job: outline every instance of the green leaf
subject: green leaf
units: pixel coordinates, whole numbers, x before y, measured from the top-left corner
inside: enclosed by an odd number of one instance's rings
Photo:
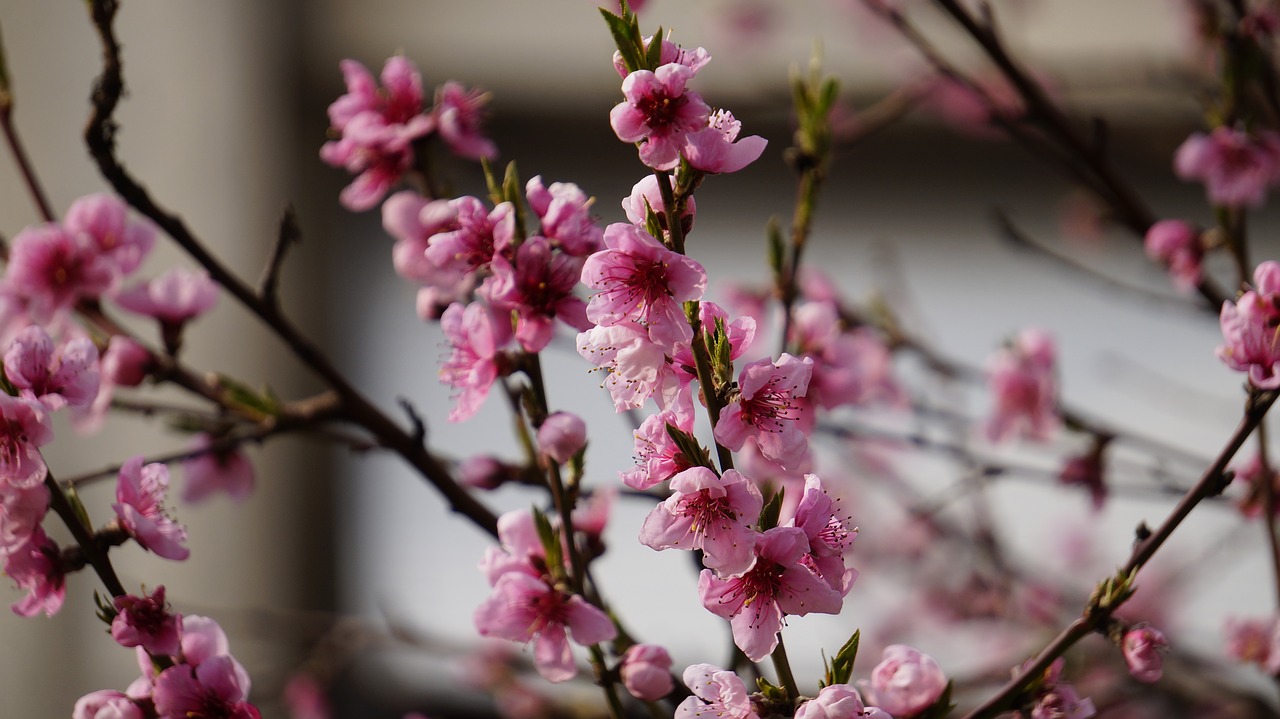
[[[226,392],[231,402],[241,407],[255,411],[266,416],[278,416],[281,410],[281,406],[274,392],[264,386],[262,390],[254,390],[247,385],[229,376],[219,374],[217,377],[219,386]]]
[[[700,445],[693,435],[682,430],[671,423],[666,423],[666,430],[668,435],[691,466],[703,466],[715,471],[711,464],[709,451]]]
[[[663,29],[660,25],[657,32],[653,35],[646,52],[645,59],[645,69],[653,70],[659,67],[661,63],[661,53],[662,45]]]
[[[516,164],[513,160],[507,165],[502,186],[502,200],[511,203],[513,207],[515,231],[516,235],[514,244],[518,247],[525,237],[524,222],[523,187],[520,181]]]
[[[488,159],[481,157],[481,166],[484,174],[491,203],[495,205],[500,204],[503,200],[503,188],[498,182],[493,170],[492,166]]]
[[[632,27],[635,23],[634,16],[630,16],[629,10],[624,7],[624,16],[620,17],[604,8],[599,9],[608,26],[616,46],[622,57],[624,64],[629,71],[643,69],[644,62],[634,38]]]
[[[655,212],[646,197],[645,201],[646,215],[646,231],[653,237],[662,241],[666,242],[666,234],[663,227],[662,216]]]
[[[552,571],[553,575],[558,574],[563,571],[563,557],[562,546],[559,533],[554,529],[546,516],[535,506],[532,511],[535,527],[545,552],[548,569]]]
[[[759,518],[759,531],[764,532],[777,526],[779,519],[784,493],[784,489],[780,487],[763,506]]]
[[[851,677],[860,641],[860,630],[856,630],[831,660],[829,675],[829,684],[848,683]]]

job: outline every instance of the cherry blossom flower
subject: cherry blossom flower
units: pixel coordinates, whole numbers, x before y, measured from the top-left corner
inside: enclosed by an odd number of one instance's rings
[[[660,405],[666,404],[661,391],[666,386],[675,385],[674,376],[662,347],[650,341],[648,330],[633,323],[625,323],[609,326],[598,326],[577,335],[576,347],[579,355],[607,374],[602,385],[607,388],[618,412],[642,407],[649,397],[657,393]]]
[[[20,616],[31,617],[42,611],[48,616],[52,616],[59,611],[64,601],[66,592],[65,577],[58,545],[46,535],[42,527],[36,527],[29,536],[26,542],[7,555],[3,570],[19,588],[27,591],[27,596],[12,605],[12,610]]]
[[[211,618],[198,615],[186,615],[181,618],[181,658],[187,664],[197,666],[212,658],[229,655],[230,651],[228,638],[218,622]],[[245,678],[247,684],[247,674]]]
[[[462,274],[468,274],[487,269],[495,254],[506,250],[513,241],[515,230],[514,207],[508,202],[503,202],[490,211],[482,201],[473,197],[465,196],[448,201],[456,214],[448,230],[432,235],[428,240],[426,258],[438,268]]]
[[[801,704],[794,715],[796,719],[892,719],[888,713],[878,708],[865,706],[861,696],[855,688],[847,684],[832,684],[821,689],[816,697]]]
[[[252,464],[239,448],[233,447],[217,450],[210,449],[216,442],[214,437],[206,433],[196,433],[189,446],[190,451],[202,453],[182,461],[182,467],[185,481],[182,497],[184,502],[197,503],[218,492],[224,492],[233,500],[242,501],[252,493],[256,481]]]
[[[668,410],[648,416],[634,434],[636,467],[629,471],[619,472],[623,483],[636,490],[648,489],[693,466],[693,460],[685,456],[671,438],[667,428],[669,424],[686,433],[691,433],[693,429],[693,419],[691,415],[678,413]]]
[[[1220,126],[1207,135],[1198,132],[1191,135],[1177,150],[1174,161],[1174,168],[1179,177],[1185,180],[1198,180],[1204,183],[1209,201],[1216,205],[1235,208],[1260,206],[1264,201],[1267,190],[1280,179],[1280,134],[1264,130],[1252,136],[1243,131]]]
[[[165,602],[165,588],[159,585],[150,595],[144,596],[125,595],[112,599],[117,613],[111,624],[111,636],[123,647],[141,647],[152,655],[177,656],[180,650],[179,631],[182,616],[170,613]]]
[[[681,678],[694,695],[685,699],[676,709],[675,719],[760,719],[751,702],[750,693],[741,679],[733,672],[720,669],[710,664],[695,664],[685,669]]]
[[[709,115],[707,127],[687,133],[685,140],[684,157],[692,168],[708,173],[727,173],[739,171],[760,157],[768,143],[763,137],[753,136],[738,139],[742,124],[729,112],[723,109]]]
[[[494,586],[499,578],[506,573],[514,571],[538,578],[547,573],[545,551],[535,525],[532,513],[527,508],[506,512],[499,517],[497,527],[500,547],[488,547],[478,567],[486,577],[490,586]]]
[[[103,383],[109,383],[115,386],[136,387],[146,378],[155,360],[150,351],[126,335],[113,335],[101,359],[100,374]]]
[[[40,402],[52,411],[66,406],[85,407],[94,400],[99,390],[99,361],[97,347],[86,337],[76,337],[57,347],[42,327],[34,324],[18,334],[4,354],[4,372],[9,381],[18,389],[23,397]]]
[[[288,709],[289,719],[331,719],[334,715],[327,691],[319,680],[307,673],[299,672],[292,675],[286,683],[282,693],[282,699]]]
[[[652,210],[658,217],[659,222],[665,231],[670,231],[667,226],[666,207],[655,175],[649,174],[635,184],[629,196],[623,199],[621,204],[628,221],[642,228],[646,225],[648,210]],[[686,234],[692,229],[696,212],[696,199],[690,195],[687,200],[681,219],[682,230]],[[674,189],[674,178],[669,178],[668,183]]]
[[[1145,234],[1144,247],[1147,255],[1154,260],[1162,262],[1168,269],[1171,280],[1180,290],[1187,291],[1193,290],[1201,281],[1203,276],[1202,263],[1204,252],[1200,239],[1200,234],[1191,224],[1181,220],[1162,220],[1152,225]]]
[[[692,331],[683,312],[682,302],[700,299],[705,291],[707,276],[703,267],[694,260],[669,250],[641,229],[625,223],[614,223],[605,228],[604,234],[606,249],[588,256],[582,271],[582,283],[597,291],[587,304],[587,318],[602,327],[632,322],[646,329],[651,340],[669,354],[675,351],[676,345],[692,340]]]
[[[526,197],[530,207],[540,220],[540,233],[565,253],[577,257],[585,257],[603,248],[603,231],[591,216],[590,209],[593,202],[576,184],[555,182],[548,187],[544,186],[540,176],[535,176],[526,183]]]
[[[722,411],[714,432],[717,442],[732,450],[741,450],[748,437],[754,438],[763,456],[788,467],[800,463],[807,453],[807,438],[798,421],[802,412],[796,399],[805,396],[812,374],[813,360],[809,358],[800,359],[785,353],[776,361],[766,358],[747,364],[738,377],[739,396]]]
[[[783,526],[795,526],[803,530],[809,542],[809,553],[801,560],[812,570],[843,596],[847,594],[858,574],[855,569],[845,568],[844,554],[856,536],[858,529],[849,527],[847,518],[837,514],[838,502],[828,495],[819,478],[813,474],[806,474],[804,490],[793,517]]]
[[[1090,698],[1081,698],[1075,688],[1060,679],[1064,661],[1059,657],[1045,672],[1042,687],[1031,710],[1031,719],[1091,719],[1097,712]]]
[[[0,490],[0,559],[4,559],[27,543],[40,527],[48,509],[50,499],[48,489],[42,484],[36,484],[28,487],[7,486]]]
[[[586,446],[587,430],[585,422],[575,414],[564,412],[554,412],[547,417],[538,429],[537,436],[538,447],[541,452],[562,464],[567,462]]]
[[[793,527],[775,527],[760,535],[754,548],[756,560],[744,574],[719,579],[709,568],[700,573],[698,589],[703,606],[713,613],[729,620],[735,644],[753,661],[760,661],[777,647],[785,615],[803,616],[812,613],[838,614],[842,605],[842,596],[801,562],[810,549],[803,530]]]
[[[1255,453],[1250,459],[1232,469],[1234,473],[1233,485],[1245,485],[1245,494],[1237,502],[1237,507],[1243,516],[1249,519],[1255,519],[1263,515],[1265,502],[1264,498],[1265,486],[1264,482],[1270,481],[1274,495],[1280,497],[1280,474],[1273,471],[1264,471],[1260,457]],[[1280,515],[1280,502],[1273,510]]]
[[[124,693],[114,690],[99,690],[86,695],[77,700],[73,710],[72,719],[145,719],[145,715],[141,707],[132,699]]]
[[[50,321],[54,315],[71,307],[79,300],[97,298],[111,287],[115,279],[112,265],[86,235],[70,233],[59,225],[51,223],[24,229],[13,240],[4,281],[16,294],[27,302],[27,309],[33,320],[43,323]]]
[[[561,682],[572,678],[578,672],[565,634],[570,632],[577,643],[587,645],[609,640],[616,636],[616,629],[607,615],[578,596],[567,594],[550,586],[540,579],[518,572],[507,572],[499,577],[490,596],[476,610],[474,619],[477,630],[482,636],[493,636],[519,642],[534,642],[534,663],[539,673],[548,681]]]
[[[899,719],[918,714],[934,704],[941,696],[947,685],[947,680],[941,669],[933,658],[911,647],[904,645],[890,645],[884,649],[881,661],[873,670],[870,678],[869,701]]]
[[[660,551],[666,549],[703,550],[703,565],[727,575],[746,571],[755,561],[753,550],[757,538],[753,529],[763,504],[763,499],[755,484],[735,470],[726,470],[720,478],[711,469],[696,465],[673,476],[670,481],[671,495],[651,511],[644,521],[639,536],[640,543]]]
[[[623,683],[629,693],[643,701],[658,701],[670,694],[674,686],[671,674],[672,659],[666,649],[658,645],[650,644],[636,644],[628,648],[621,659],[620,674]]]
[[[456,229],[457,210],[448,200],[428,200],[415,192],[407,190],[393,194],[382,204],[382,221],[384,229],[397,240],[392,251],[393,265],[398,275],[421,286],[420,299],[426,296],[426,304],[442,303],[445,307],[455,301],[462,301],[473,287],[474,281],[458,269],[441,267],[427,258],[426,253],[430,238],[435,235]],[[439,317],[439,312],[419,314],[425,318]]]
[[[459,390],[456,404],[449,414],[449,422],[459,422],[468,419],[477,411],[500,373],[499,353],[509,334],[509,325],[495,319],[483,304],[473,303],[467,306],[452,304],[441,317],[441,328],[451,346],[451,353],[440,369],[440,381]]]
[[[205,313],[217,303],[219,287],[204,270],[189,270],[179,266],[149,281],[117,295],[115,300],[124,309],[142,315],[156,318],[163,324],[171,326],[180,325]]]
[[[1256,619],[1242,619],[1235,617],[1228,617],[1225,627],[1226,640],[1225,651],[1228,656],[1240,662],[1257,664],[1270,673],[1280,672],[1280,621],[1275,617]]]
[[[38,448],[53,440],[53,432],[47,415],[39,403],[0,392],[0,477],[12,487],[27,488],[42,483],[47,475],[47,467]]]
[[[100,193],[79,198],[68,209],[63,221],[63,227],[71,234],[85,236],[95,245],[100,255],[108,261],[117,276],[126,276],[137,269],[153,247],[156,231],[154,226],[147,219],[137,220],[129,218],[127,205],[115,195]]]
[[[1168,648],[1167,639],[1161,631],[1149,625],[1141,624],[1130,629],[1123,636],[1121,647],[1131,675],[1140,682],[1151,683],[1158,681],[1162,674],[1163,666],[1162,652]]]
[[[1249,380],[1254,386],[1264,389],[1274,389],[1280,386],[1280,344],[1276,340],[1280,317],[1280,263],[1267,261],[1259,264],[1254,273],[1254,288],[1243,293],[1235,303],[1225,302],[1221,307],[1220,322],[1225,344],[1216,349],[1219,358],[1232,369],[1247,372]]]
[[[758,326],[754,318],[745,316],[730,320],[728,313],[717,303],[702,300],[699,304],[699,319],[709,346],[718,324],[722,326],[729,345],[729,360],[736,360],[745,354],[754,341]],[[696,364],[691,345],[681,345],[672,357],[674,370],[680,381],[682,392],[696,377]]]
[[[412,142],[436,130],[436,118],[423,112],[423,93],[420,75],[409,60],[398,56],[387,60],[382,73],[382,90],[376,87],[372,77],[363,66],[352,60],[343,61],[341,66],[349,91],[330,105],[329,115],[332,128],[340,134],[340,138],[321,147],[320,158],[331,166],[344,168],[358,177],[340,193],[340,202],[353,212],[372,208],[413,164]]]
[[[655,169],[670,170],[678,164],[686,134],[707,127],[710,109],[698,94],[686,90],[686,84],[695,74],[690,67],[677,63],[667,63],[653,71],[639,70],[627,74],[621,85],[625,100],[614,107],[610,114],[610,123],[619,139],[624,142],[643,142],[639,150],[641,162]]]
[[[458,82],[447,81],[436,90],[436,106],[433,111],[439,134],[455,155],[474,160],[486,159],[493,160],[497,155],[496,145],[491,140],[483,136],[481,129],[485,106],[490,98],[488,93],[474,89],[468,90]]]
[[[165,513],[164,499],[169,483],[169,469],[164,464],[156,463],[143,465],[144,459],[141,455],[128,459],[120,469],[114,508],[123,528],[145,549],[167,559],[184,560],[189,556],[189,550],[181,544],[187,539],[186,530]]]
[[[156,677],[153,698],[159,719],[187,719],[191,717],[216,717],[220,719],[260,719],[261,715],[258,709],[247,701],[249,686],[248,676],[238,662],[227,654],[210,658],[196,666],[181,663],[167,668]]]
[[[893,405],[903,402],[904,394],[893,375],[892,354],[875,333],[865,328],[842,331],[838,308],[834,301],[810,301],[793,310],[792,341],[801,354],[812,358],[814,362],[812,378],[805,396],[816,405],[828,409],[846,405],[861,405],[877,402]]]
[[[553,251],[548,239],[533,235],[516,248],[514,263],[499,255],[494,256],[491,267],[494,274],[481,286],[481,293],[497,311],[516,313],[515,337],[527,352],[538,352],[545,348],[553,336],[557,319],[579,331],[589,330],[593,324],[587,320],[584,301],[572,293],[581,275],[582,259]]]
[[[1052,338],[1046,333],[1037,329],[1027,329],[1018,334],[1008,346],[1001,348],[987,363],[989,390],[994,398],[995,406],[985,425],[985,434],[990,441],[999,442],[1017,432],[1036,440],[1046,440],[1058,426],[1057,405],[1056,351]]]

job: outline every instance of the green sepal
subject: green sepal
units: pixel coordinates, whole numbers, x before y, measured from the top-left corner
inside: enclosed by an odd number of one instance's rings
[[[850,681],[860,642],[860,630],[856,630],[853,634],[831,659],[826,672],[824,686],[846,683]]]
[[[682,430],[668,422],[665,426],[668,435],[691,466],[702,466],[714,470],[710,457],[709,451],[700,444],[693,435]]]
[[[96,607],[95,616],[110,627],[118,613],[112,601],[105,597],[95,589],[93,593],[93,600]]]
[[[663,227],[662,218],[652,207],[646,197],[645,202],[645,218],[646,230],[651,236],[664,242],[664,245],[667,242],[666,233]]]
[[[726,327],[722,318],[715,318],[710,350],[711,358],[714,364],[713,369],[714,379],[718,386],[727,386],[733,381],[733,374],[732,347],[728,337]]]
[[[549,571],[557,578],[563,573],[563,553],[559,534],[551,525],[545,514],[535,506],[532,511],[535,527],[544,550]]]
[[[503,188],[493,171],[493,167],[488,159],[481,157],[481,165],[489,194],[489,198],[492,204],[496,206],[502,202],[504,198]]]
[[[783,487],[779,488],[762,507],[758,522],[760,532],[764,532],[769,530],[778,526],[782,504],[785,493]]]
[[[218,374],[217,378],[218,384],[227,394],[232,403],[242,408],[253,410],[265,416],[279,416],[281,409],[279,399],[269,387],[264,386],[262,390],[254,390],[247,385],[229,376]]]
[[[776,686],[763,677],[758,677],[756,681],[760,693],[765,701],[769,703],[785,703],[789,701],[786,691],[781,687]]]
[[[523,201],[523,186],[520,181],[516,164],[513,160],[507,165],[502,184],[502,194],[504,201],[512,203],[513,208],[515,233],[514,246],[518,247],[525,237],[525,226],[524,221],[525,217]]]

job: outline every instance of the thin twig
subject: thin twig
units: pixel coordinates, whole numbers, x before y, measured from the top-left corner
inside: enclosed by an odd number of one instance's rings
[[[282,215],[276,237],[269,259],[259,283],[258,296],[265,302],[279,310],[279,282],[285,256],[290,248],[301,240],[301,231],[298,225],[296,215],[292,205],[286,205]]]

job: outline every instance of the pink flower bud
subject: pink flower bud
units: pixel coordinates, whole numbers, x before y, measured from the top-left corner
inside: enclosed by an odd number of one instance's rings
[[[457,473],[460,482],[469,487],[485,490],[495,489],[517,475],[519,469],[506,464],[491,456],[485,455],[475,455],[464,460],[459,464]]]
[[[633,696],[644,701],[657,701],[668,695],[672,691],[674,684],[671,674],[672,659],[667,651],[661,646],[649,644],[637,644],[628,649],[623,657],[620,672],[624,685]]]
[[[560,463],[566,463],[586,446],[586,425],[580,417],[566,412],[556,412],[548,416],[538,430],[537,439],[540,451]]]
[[[854,719],[865,716],[866,708],[858,691],[848,684],[834,684],[821,689],[817,696],[801,705],[795,713],[795,719]]]
[[[1151,626],[1143,624],[1131,628],[1124,636],[1122,642],[1122,650],[1130,672],[1135,679],[1148,683],[1156,682],[1162,676],[1163,660],[1161,652],[1168,647],[1167,640],[1161,631]]]
[[[946,688],[947,680],[936,661],[931,657],[911,647],[904,645],[892,645],[885,648],[882,660],[872,671],[870,688],[874,704],[900,719],[918,714],[936,702]]]
[[[114,335],[111,339],[102,359],[101,370],[102,378],[117,386],[132,387],[138,386],[145,379],[152,364],[152,355],[147,349],[129,337],[122,335]]]

